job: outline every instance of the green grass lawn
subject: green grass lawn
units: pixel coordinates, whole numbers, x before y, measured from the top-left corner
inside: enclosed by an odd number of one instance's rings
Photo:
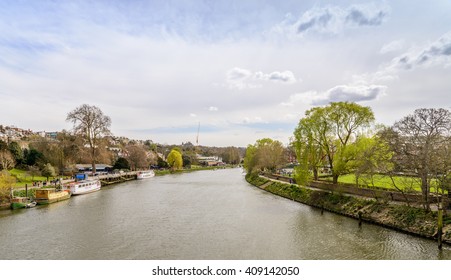
[[[369,178],[359,178],[359,185],[363,186],[384,188],[385,189],[396,189],[394,186],[392,181],[389,176],[381,175],[373,175],[373,181]],[[396,184],[400,189],[416,191],[421,191],[421,182],[419,178],[403,176],[396,176],[393,178]],[[355,174],[348,174],[346,175],[341,175],[338,179],[339,183],[356,184],[355,178]],[[435,187],[433,183],[431,191],[435,191]],[[332,177],[327,177],[326,180],[332,180]]]
[[[17,169],[13,169],[8,172],[13,176],[16,177],[16,183],[15,188],[20,188],[25,187],[26,183],[29,187],[33,185],[33,181],[35,182],[42,181],[46,181],[48,177],[39,176],[35,176],[33,177],[26,172],[28,171]],[[55,178],[53,177],[49,177],[49,180],[53,180]]]

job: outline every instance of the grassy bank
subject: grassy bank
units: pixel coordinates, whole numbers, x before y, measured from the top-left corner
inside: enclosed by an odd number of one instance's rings
[[[30,175],[27,171],[18,169],[13,169],[8,172],[12,175],[12,176],[16,178],[16,183],[14,187],[15,188],[22,188],[26,185],[30,188],[33,184],[33,182],[42,182],[47,181],[47,177],[41,176],[34,176]],[[50,177],[48,178],[50,181],[55,179],[54,177]]]
[[[402,205],[385,203],[370,199],[366,199],[342,194],[338,192],[329,192],[301,187],[297,185],[272,181],[256,176],[252,176],[248,174],[245,179],[251,184],[272,193],[280,196],[328,211],[358,219],[360,213],[362,221],[373,223],[401,231],[417,235],[428,238],[432,238],[437,229],[437,214],[434,212],[427,212],[423,209]],[[443,238],[446,243],[451,244],[451,216],[445,216],[444,221]]]
[[[391,179],[389,176],[379,174],[375,174],[371,179],[363,177],[359,179],[359,185],[366,187],[373,188],[378,188],[390,190],[395,190],[393,183],[394,182],[399,188],[405,191],[412,191],[421,192],[421,181],[419,178],[407,176],[393,176],[393,181]],[[338,183],[352,184],[356,185],[356,178],[355,174],[348,174],[344,175],[340,175],[338,179]],[[432,180],[431,183],[432,190],[434,190],[437,184],[435,180]],[[332,181],[332,177],[325,177],[324,180]]]

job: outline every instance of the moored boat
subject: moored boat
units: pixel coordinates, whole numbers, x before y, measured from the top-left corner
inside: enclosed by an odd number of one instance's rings
[[[13,197],[11,201],[11,209],[17,209],[26,208],[26,206],[29,202],[30,204],[30,199],[27,197]]]
[[[36,206],[37,204],[37,202],[35,201],[31,201],[33,202],[27,203],[25,208],[32,208]]]
[[[70,192],[66,190],[62,191],[58,191],[54,188],[48,188],[46,189],[37,189],[35,195],[35,201],[36,201],[38,205],[54,203],[60,201],[68,199],[72,196]]]
[[[96,179],[87,179],[89,180],[84,180],[75,182],[70,184],[70,193],[73,195],[78,195],[85,194],[100,190],[101,186],[100,180]]]
[[[137,179],[143,179],[150,178],[155,176],[155,174],[153,170],[147,170],[145,171],[139,171],[137,174]]]

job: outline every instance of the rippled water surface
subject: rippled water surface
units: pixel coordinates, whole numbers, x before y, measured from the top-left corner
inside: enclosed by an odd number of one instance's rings
[[[162,176],[140,181],[133,181],[105,188],[95,193],[74,197],[69,200],[46,206],[12,211],[0,211],[0,259],[451,259],[451,249],[447,246],[440,253],[435,242],[414,237],[377,226],[365,224],[360,228],[355,220],[329,213],[320,214],[318,210],[268,193],[249,185],[238,168],[213,171],[201,171],[184,174]]]

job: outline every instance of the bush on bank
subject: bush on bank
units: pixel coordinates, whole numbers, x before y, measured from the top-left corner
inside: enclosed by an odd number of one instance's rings
[[[433,238],[437,230],[437,214],[434,212],[428,212],[421,208],[411,207],[404,205],[386,203],[387,202],[347,195],[338,192],[329,192],[307,188],[292,184],[283,183],[266,179],[254,174],[247,174],[246,179],[249,183],[277,195],[296,201],[332,212],[354,218],[358,218],[360,213],[362,220],[409,233],[429,238]],[[444,215],[443,241],[447,243],[451,243],[451,217]]]

